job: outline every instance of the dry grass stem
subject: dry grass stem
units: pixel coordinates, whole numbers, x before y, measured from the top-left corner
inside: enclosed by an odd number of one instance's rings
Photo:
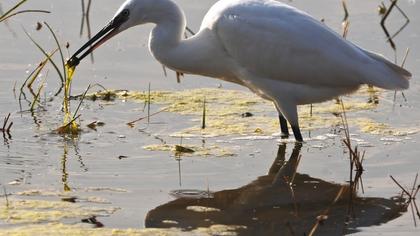
[[[139,122],[148,118],[149,116],[149,118],[159,114],[168,110],[170,108],[168,107],[161,109],[160,111],[156,112],[144,117],[142,117],[127,123],[128,126],[133,127],[135,126],[135,123]]]
[[[27,1],[28,0],[21,0],[21,1],[17,3],[17,4],[7,11],[0,16],[0,22],[4,21],[6,17],[19,7]]]
[[[5,21],[14,16],[25,13],[44,13],[48,14],[52,12],[44,10],[21,10],[23,11],[19,11],[11,14],[0,19],[0,22]]]
[[[10,205],[9,203],[8,196],[6,189],[5,185],[4,187],[3,185],[3,190],[5,198],[6,204],[6,209],[9,209]]]
[[[342,122],[344,128],[345,136],[343,142],[349,153],[350,166],[349,179],[350,189],[349,194],[348,213],[346,223],[350,221],[354,217],[353,202],[354,198],[357,194],[357,190],[359,189],[359,185],[363,193],[364,191],[362,177],[364,170],[363,166],[363,162],[365,154],[365,152],[360,152],[357,146],[353,147],[351,141],[349,128],[345,109],[343,101],[340,98],[340,102],[342,107],[342,112],[341,116]],[[353,176],[353,171],[355,173]]]
[[[151,100],[151,83],[149,83],[148,89],[147,104],[147,123],[150,124],[150,116]]]
[[[308,235],[309,236],[314,236],[316,231],[323,222],[328,219],[328,217],[331,207],[340,199],[343,194],[346,187],[347,186],[342,186],[338,192],[332,203],[315,219],[317,220],[315,224],[310,231]]]
[[[12,125],[13,127],[13,122],[10,122],[9,124],[10,114],[11,116],[10,112],[4,119],[3,125],[1,129],[0,127],[0,131],[4,134],[2,135],[8,134],[10,138],[10,133]]]
[[[39,102],[40,98],[39,100],[41,92],[44,86],[45,81],[43,81],[39,88],[38,89],[38,90],[32,102],[30,109],[30,111],[34,111],[35,107],[35,105]]]
[[[131,127],[135,127],[134,126],[136,123],[148,118],[149,116],[149,118],[153,116],[157,115],[168,110],[169,108],[170,107],[166,107],[161,110],[144,117],[141,117],[135,120],[128,122],[127,125]]]
[[[395,4],[395,8],[400,12],[405,19],[406,20],[404,24],[391,36],[392,39],[396,37],[400,32],[403,32],[401,31],[405,29],[410,22],[410,19],[409,18],[405,13],[398,5],[399,4]],[[396,1],[398,0],[394,0]]]
[[[413,219],[414,225],[417,226],[416,216],[416,214],[420,221],[420,212],[416,202],[416,197],[418,193],[420,190],[420,184],[418,185],[417,186],[418,177],[418,173],[417,173],[413,182],[413,186],[412,187],[410,192],[410,190],[405,188],[391,175],[390,177],[398,186],[402,191],[402,197],[407,196],[407,200],[404,204],[404,208],[408,208],[409,205],[411,208]]]
[[[202,119],[202,123],[201,128],[204,129],[206,128],[206,99],[204,96],[203,105]]]
[[[409,54],[410,50],[408,47],[406,50],[406,52],[402,61],[401,66],[403,69],[404,67]],[[397,90],[396,92],[395,90],[393,100],[395,106],[395,104],[397,96]],[[401,91],[402,96],[405,102],[407,102],[408,101],[403,91]]]
[[[380,24],[385,34],[386,34],[387,40],[390,44],[390,45],[395,52],[396,55],[396,46],[393,40],[397,35],[405,29],[410,22],[410,20],[403,10],[397,5],[398,0],[390,0],[391,3],[388,9],[383,2],[379,7],[382,18]],[[406,20],[404,24],[391,36],[385,24],[386,21],[391,12],[394,8],[396,8]]]
[[[86,22],[87,34],[89,41],[92,37],[90,19],[90,12],[92,4],[92,0],[88,0],[87,5],[86,5],[84,0],[81,0],[82,10],[82,17],[80,31],[80,36],[83,36],[84,26]],[[91,62],[94,63],[94,56],[93,51],[91,54],[90,52]]]
[[[88,91],[90,90],[91,86],[92,85],[88,85],[87,89],[85,91],[82,95],[79,103],[78,106],[75,111],[73,115],[73,119],[74,118],[76,117],[79,110],[85,98]]]
[[[342,21],[343,32],[342,34],[343,38],[346,38],[349,30],[350,22],[348,19],[349,18],[349,14],[346,2],[345,0],[342,0],[342,4],[344,11],[344,17]]]
[[[393,50],[396,51],[396,46],[389,32],[386,27],[385,23],[388,17],[396,4],[398,0],[389,0],[391,1],[391,5],[386,10],[382,17],[380,24],[383,30],[387,37],[387,40],[390,44]]]

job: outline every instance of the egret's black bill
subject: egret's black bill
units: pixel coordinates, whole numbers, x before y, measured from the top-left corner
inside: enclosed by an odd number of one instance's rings
[[[80,62],[83,59],[97,48],[100,46],[119,32],[118,30],[121,25],[128,20],[128,15],[121,13],[115,17],[112,21],[99,32],[85,44],[66,62],[69,67],[77,66]]]

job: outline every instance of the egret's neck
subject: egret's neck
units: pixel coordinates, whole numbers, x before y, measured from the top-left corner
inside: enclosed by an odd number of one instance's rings
[[[231,77],[225,67],[226,61],[223,61],[223,51],[214,38],[214,34],[208,29],[202,30],[192,37],[188,39],[183,39],[186,25],[186,21],[184,13],[175,3],[170,0],[154,0],[160,2],[166,2],[161,6],[165,6],[165,10],[161,10],[162,14],[150,23],[156,23],[155,28],[151,32],[149,44],[150,50],[153,56],[162,64],[174,70],[185,73],[202,75],[216,78]],[[230,80],[226,78],[224,80]]]
[[[171,51],[178,47],[182,40],[186,25],[186,19],[184,14],[182,10],[173,2],[169,0],[158,0],[165,4],[160,4],[162,9],[158,9],[158,15],[152,21],[156,26],[152,31],[150,35],[149,42],[149,47],[151,52],[155,58],[159,61],[164,64],[171,64],[170,59],[170,55]]]

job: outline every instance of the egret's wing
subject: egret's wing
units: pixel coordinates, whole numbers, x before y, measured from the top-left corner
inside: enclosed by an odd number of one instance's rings
[[[343,39],[337,34],[305,13],[281,3],[273,1],[242,1],[248,4],[236,4],[231,7],[226,7],[214,22],[214,27],[217,31],[217,35],[226,52],[242,67],[258,76],[266,78],[316,86],[345,86],[363,83],[363,66],[371,64],[373,60],[357,47]]]

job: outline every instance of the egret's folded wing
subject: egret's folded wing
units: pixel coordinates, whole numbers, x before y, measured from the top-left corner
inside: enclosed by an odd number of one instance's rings
[[[220,14],[214,25],[221,44],[232,59],[242,67],[255,75],[266,78],[316,86],[348,86],[363,83],[363,66],[372,63],[372,59],[361,50],[316,20],[306,14],[288,6],[268,1],[271,5],[267,7],[267,3],[258,5],[246,5],[229,8]]]

